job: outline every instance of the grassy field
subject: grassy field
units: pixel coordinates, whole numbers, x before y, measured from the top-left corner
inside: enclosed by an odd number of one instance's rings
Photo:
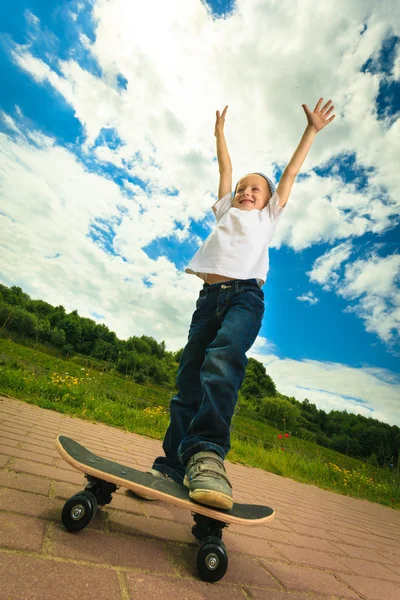
[[[100,421],[116,427],[157,439],[162,439],[169,422],[168,405],[173,392],[154,386],[140,385],[117,373],[103,372],[100,363],[78,356],[68,360],[18,344],[11,340],[0,338],[0,392],[42,407],[93,421]],[[231,461],[259,468],[325,489],[387,505],[400,511],[400,483],[399,474],[374,467],[357,460],[329,450],[281,432],[264,422],[241,416],[239,412],[233,419],[231,449],[227,457]]]

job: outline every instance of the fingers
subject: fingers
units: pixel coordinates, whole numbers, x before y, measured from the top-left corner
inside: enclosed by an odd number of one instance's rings
[[[327,119],[330,114],[331,114],[335,107],[332,103],[332,100],[328,100],[328,101],[321,109],[321,106],[323,102],[323,98],[320,98],[314,110],[315,114],[319,112],[324,118],[325,119]],[[326,122],[330,123],[333,119],[336,116],[334,115]]]
[[[320,98],[314,110],[314,112],[320,111],[322,113],[325,111],[332,102],[332,100],[328,100],[328,101],[321,109],[321,106],[323,102],[323,98]]]
[[[330,99],[324,106],[321,110],[321,112],[325,111],[329,105],[332,101]],[[323,99],[320,100],[323,101]]]
[[[228,108],[228,104],[223,111],[221,116],[220,117],[220,112],[218,111],[216,111],[217,117],[222,119],[225,118],[226,113]]]
[[[314,112],[316,112],[320,110],[321,105],[323,101],[323,98],[320,98],[314,110]]]

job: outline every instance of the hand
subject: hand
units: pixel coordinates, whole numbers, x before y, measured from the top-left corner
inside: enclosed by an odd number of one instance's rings
[[[317,133],[328,124],[332,122],[336,115],[332,115],[329,119],[329,115],[334,108],[333,104],[328,110],[328,106],[333,102],[330,99],[321,110],[320,108],[323,101],[321,97],[313,112],[312,112],[306,104],[303,104],[302,106],[306,114],[309,126],[314,129],[316,133]]]
[[[228,107],[228,105],[227,105],[224,110],[221,116],[220,115],[219,111],[216,111],[216,119],[215,130],[214,134],[216,137],[217,133],[217,129],[218,130],[223,132],[224,129],[225,117]]]

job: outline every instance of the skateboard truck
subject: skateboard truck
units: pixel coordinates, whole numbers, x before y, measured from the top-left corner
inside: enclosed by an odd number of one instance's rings
[[[109,504],[112,500],[112,494],[120,487],[112,483],[107,482],[90,475],[84,475],[88,481],[84,491],[91,492],[95,496],[97,501],[97,505],[102,506]]]
[[[222,529],[230,525],[203,515],[192,512],[192,515],[196,524],[197,525],[192,526],[192,533],[196,539],[200,541],[204,540],[208,536],[216,537],[222,540]]]

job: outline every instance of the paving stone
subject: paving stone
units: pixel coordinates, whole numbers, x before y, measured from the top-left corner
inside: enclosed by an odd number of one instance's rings
[[[348,555],[349,557],[358,558],[373,562],[379,562],[387,564],[396,564],[395,560],[393,561],[382,555],[382,553],[376,551],[369,548],[365,548],[361,546],[352,546],[341,544],[335,544],[338,549],[344,555]]]
[[[379,540],[382,545],[382,539],[375,536],[372,536],[365,532],[357,532],[357,535],[353,534],[349,535],[349,533],[346,535],[341,532],[336,534],[336,540],[331,540],[338,545],[343,544],[347,545],[351,545],[370,549],[375,552],[379,551],[380,547]]]
[[[249,598],[253,600],[331,600],[333,596],[319,595],[312,595],[296,594],[285,592],[287,591],[281,592],[262,589],[250,588],[246,588],[245,590]],[[335,600],[338,598],[336,595]]]
[[[194,523],[193,517],[188,510],[183,510],[180,508],[158,500],[154,501],[150,501],[142,500],[141,502],[142,510],[150,517],[154,516],[158,518],[167,519],[185,524],[191,527]]]
[[[154,539],[168,542],[173,541],[192,544],[197,543],[193,535],[189,526],[159,519],[152,518],[114,511],[110,511],[108,517],[108,524],[110,531],[118,531],[130,535],[139,535],[149,539]]]
[[[0,540],[1,548],[5,548],[28,551],[36,551],[41,552],[46,529],[46,523],[38,519],[5,513],[0,512]],[[0,563],[2,555],[0,553]],[[1,598],[1,590],[0,595]]]
[[[36,445],[40,444],[40,446],[45,447],[49,449],[53,449],[55,445],[55,437],[57,436],[45,436],[47,437],[42,436],[38,436],[33,433],[28,432],[24,440],[25,441],[29,443],[36,444]]]
[[[53,484],[53,489],[54,497],[64,500],[66,500],[84,489],[84,481],[82,486],[77,486],[76,484],[64,483],[66,482],[55,481]]]
[[[13,448],[17,447],[18,443],[18,441],[11,439],[1,437],[0,449],[4,446],[8,447],[8,451],[10,451],[11,448]]]
[[[360,594],[361,594],[365,600],[399,600],[400,596],[400,584],[389,581],[383,581],[380,579],[374,579],[363,576],[356,576],[341,574],[340,579],[347,583]]]
[[[0,468],[1,468],[5,467],[10,460],[10,457],[6,455],[0,455]]]
[[[0,579],[1,583],[0,598],[6,600],[70,600],[74,598],[93,597],[97,600],[123,600],[117,574],[115,570],[108,568],[103,568],[58,562],[42,558],[14,554],[9,555],[0,552]]]
[[[179,600],[214,600],[216,597],[219,600],[245,600],[242,590],[238,587],[229,585],[225,585],[221,582],[214,584],[189,580],[179,579],[172,577],[165,577],[147,574],[138,574],[128,573],[126,576],[128,584],[128,588],[131,600],[142,598],[149,600],[157,600],[175,598],[179,598]]]
[[[351,574],[353,573],[352,569],[348,567],[348,558],[306,548],[299,548],[285,544],[273,543],[272,547],[277,550],[284,559],[294,564],[303,565],[320,569],[344,572]]]
[[[271,575],[253,558],[235,553],[229,553],[228,549],[228,569],[223,579],[224,583],[237,585],[260,586],[266,587],[270,589],[279,589],[279,586]],[[169,552],[176,568],[180,571],[183,577],[193,577],[198,579],[197,562],[196,564],[198,546],[178,546],[168,545]]]
[[[400,584],[400,569],[398,574],[392,569],[387,567],[382,564],[353,558],[343,558],[342,561],[344,560],[353,573],[348,573],[351,574],[361,575],[367,577],[372,577],[376,579],[390,580]]]
[[[40,452],[40,454],[58,459],[60,456],[58,452],[53,448],[51,449],[46,447],[42,445],[35,444],[30,442],[22,442],[21,445],[21,449],[29,451],[33,453]]]
[[[0,510],[8,511],[53,520],[59,518],[63,503],[59,500],[31,493],[28,493],[13,489],[5,488],[0,488]]]
[[[230,552],[238,552],[250,555],[256,557],[270,558],[278,560],[281,559],[281,555],[276,550],[269,542],[265,540],[244,535],[233,534],[233,533],[223,531],[223,540]]]
[[[138,500],[123,493],[119,494],[114,492],[112,502],[106,506],[106,509],[122,511],[142,515],[144,514],[144,508],[143,503]]]
[[[0,454],[7,454],[13,457],[16,457],[31,460],[35,462],[46,464],[51,466],[55,465],[56,458],[47,456],[41,453],[39,447],[35,453],[19,448],[13,448],[0,444]]]
[[[286,533],[282,535],[282,541],[284,542],[300,548],[308,548],[314,550],[318,550],[324,552],[328,552],[334,554],[345,554],[342,550],[338,549],[338,544],[334,543],[318,538],[312,536],[312,529],[309,535],[299,535],[296,533],[286,534]]]
[[[26,440],[26,436],[23,434],[18,434],[8,429],[2,429],[0,425],[0,436],[3,442],[7,439],[10,440],[14,440],[18,442],[23,442]]]
[[[229,528],[229,532],[241,535],[245,535],[253,538],[266,539],[267,531],[268,529],[268,525],[254,526],[248,526],[237,524],[231,524]],[[278,538],[282,535],[276,531],[273,533],[278,536]],[[286,541],[286,535],[282,540]]]
[[[122,567],[133,567],[161,573],[172,573],[173,569],[168,560],[165,548],[159,542],[149,541],[137,536],[125,536],[93,531],[88,528],[74,534],[62,530],[59,525],[55,525],[51,541],[50,554],[54,556],[82,561],[112,565]]]
[[[284,588],[291,592],[313,593],[316,594],[334,595],[344,599],[350,599],[359,600],[359,596],[352,591],[348,586],[337,579],[332,575],[323,571],[309,568],[300,567],[283,563],[269,562],[262,560],[266,568],[280,583]],[[343,573],[342,580],[346,577]]]
[[[49,466],[22,459],[15,459],[11,466],[12,470],[18,472],[27,473],[61,481],[72,483],[81,484],[85,482],[84,476],[80,473],[61,468]]]

